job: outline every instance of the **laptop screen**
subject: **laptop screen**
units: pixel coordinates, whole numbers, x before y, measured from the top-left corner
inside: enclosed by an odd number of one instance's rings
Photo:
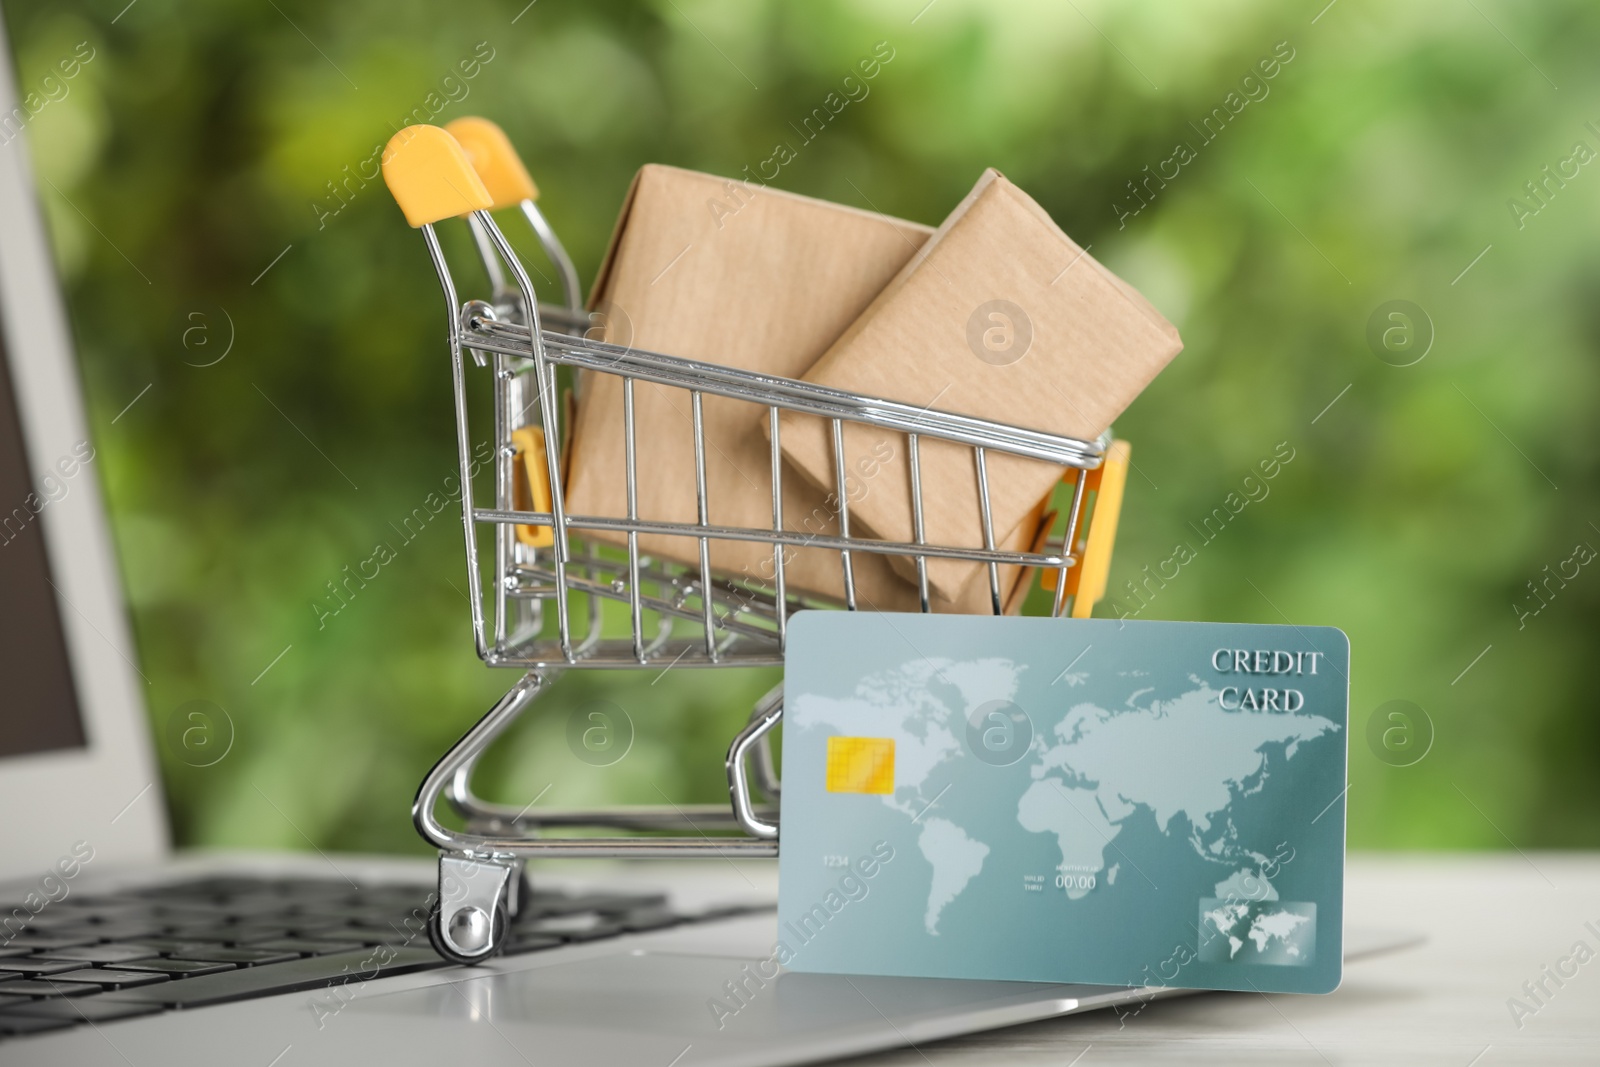
[[[0,758],[85,745],[85,736],[69,664],[56,593],[51,577],[39,515],[70,491],[68,480],[51,470],[34,483],[19,421],[16,398],[5,353],[0,350],[0,689]],[[70,468],[86,457],[66,456],[59,461]]]

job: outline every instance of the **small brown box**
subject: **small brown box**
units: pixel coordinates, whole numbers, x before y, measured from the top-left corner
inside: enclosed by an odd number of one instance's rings
[[[1183,346],[1177,332],[1140,294],[1085,253],[1021,189],[990,169],[928,242],[805,376],[806,381],[1072,437],[1093,439],[1106,429]],[[954,547],[984,547],[975,453],[968,447],[924,438],[919,452],[926,541]],[[991,451],[985,455],[995,544],[1025,541],[1021,528],[1063,472],[1056,465]],[[904,448],[898,448],[863,501],[850,507],[850,518],[887,540],[913,541],[909,471]],[[818,484],[832,484],[833,448],[822,420],[787,414],[780,425],[783,454]],[[929,584],[940,597],[956,601],[987,585],[982,564],[950,559],[929,559]],[[904,439],[899,435],[852,423],[844,431],[846,463]],[[897,557],[894,568],[901,574],[914,574],[910,561]]]
[[[642,167],[628,193],[589,305],[604,312],[605,341],[790,378],[801,376],[900,270],[932,232],[928,227],[755,185],[659,165]],[[702,400],[708,516],[711,525],[772,528],[772,474],[768,408],[706,393]],[[634,384],[638,516],[651,521],[698,523],[691,393],[641,381]],[[565,505],[569,516],[626,517],[624,380],[610,373],[584,372],[571,447]],[[797,532],[836,537],[839,527],[830,474],[821,490],[787,466],[782,475],[784,526]],[[858,605],[875,610],[917,610],[917,590],[896,574],[884,554],[852,553]],[[840,599],[845,594],[838,551],[803,547],[785,553],[786,588]],[[712,540],[708,547],[713,572],[770,586],[775,570],[772,545],[749,541]],[[641,552],[697,565],[700,545],[695,538],[640,535]],[[860,484],[869,499],[889,470],[869,449],[851,465],[852,497]],[[587,537],[625,545],[626,534],[582,530]],[[986,587],[965,610],[987,611]],[[905,448],[901,440],[884,443],[891,458]]]

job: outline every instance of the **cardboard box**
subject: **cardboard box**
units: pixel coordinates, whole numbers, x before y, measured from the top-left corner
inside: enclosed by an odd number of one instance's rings
[[[991,169],[932,237],[808,373],[805,381],[1088,440],[1106,429],[1183,346],[1176,330],[1142,296],[1080,249],[1031,198]],[[984,544],[973,449],[924,437],[920,450],[926,538],[930,544],[982,548]],[[888,540],[913,541],[909,472],[901,435],[848,424],[844,435],[847,463],[894,446],[894,456],[860,504],[851,504],[851,518]],[[989,451],[986,462],[996,544],[1026,540],[1022,526],[1063,473],[1056,465]],[[832,434],[821,419],[793,414],[780,423],[783,455],[820,485],[832,482]],[[954,601],[971,595],[970,585],[987,585],[982,563],[930,560],[929,583],[940,596]],[[899,574],[915,573],[909,560],[896,559]]]
[[[768,188],[653,164],[640,170],[630,189],[589,304],[603,314],[605,341],[792,378],[799,378],[858,316],[928,238],[931,228]],[[702,402],[709,523],[716,525],[771,529],[771,463],[767,407],[705,394]],[[638,506],[642,520],[698,522],[691,393],[640,381],[634,387]],[[571,441],[565,505],[570,516],[626,517],[623,380],[615,375],[585,371]],[[859,605],[874,610],[917,610],[916,588],[894,574],[887,556],[856,552],[852,557]],[[837,506],[824,491],[789,467],[782,474],[785,528],[822,535],[838,534]],[[843,598],[842,566],[837,551],[798,547],[785,557],[786,588]],[[730,577],[770,585],[774,572],[773,549],[761,542],[711,541],[711,569]],[[698,565],[700,544],[693,538],[640,536],[642,552]],[[850,496],[873,492],[886,474],[870,454],[853,466]],[[584,532],[591,538],[625,545],[626,535]],[[903,442],[893,441],[890,454],[903,450]]]

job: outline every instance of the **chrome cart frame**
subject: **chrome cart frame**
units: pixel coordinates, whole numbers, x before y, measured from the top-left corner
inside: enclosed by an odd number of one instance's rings
[[[521,670],[517,683],[436,763],[419,787],[412,814],[418,832],[441,852],[439,900],[430,935],[442,955],[472,963],[495,954],[516,905],[523,857],[739,857],[776,855],[780,788],[768,741],[782,714],[782,685],[762,697],[726,752],[729,804],[585,810],[519,808],[481,800],[472,790],[473,770],[488,747],[567,669],[782,666],[789,617],[802,607],[856,607],[852,553],[878,553],[914,559],[922,611],[929,611],[927,560],[943,556],[985,564],[994,612],[1002,611],[1001,565],[1054,570],[1054,615],[1066,610],[1069,571],[1080,559],[1087,477],[1076,476],[1063,536],[1034,553],[999,550],[990,514],[986,456],[998,451],[1088,472],[1100,467],[1110,436],[1091,442],[608,343],[587,337],[576,272],[554,232],[530,196],[511,204],[469,195],[466,218],[493,290],[491,299],[463,301],[433,224],[461,210],[417,222],[444,294],[454,397],[472,633],[477,653],[490,666]],[[566,415],[558,369],[622,378],[627,516],[572,515],[565,507],[562,460]],[[702,402],[705,395],[733,398],[765,409],[770,431],[772,507],[770,527],[742,528],[708,523]],[[648,521],[638,515],[634,389],[639,381],[680,388],[691,395],[699,522]],[[906,435],[915,540],[901,543],[851,533],[842,430],[850,422]],[[786,528],[783,514],[780,415],[795,412],[828,420],[833,446],[839,533],[829,537]],[[938,546],[924,540],[919,441],[926,437],[970,447],[980,492],[984,549]],[[518,207],[560,275],[563,304],[541,304],[528,272],[488,209]],[[786,590],[784,567],[787,552],[801,547],[836,551],[843,581],[842,605]],[[468,356],[493,391],[493,495],[482,501],[474,490]],[[716,577],[709,568],[709,543],[717,539],[756,542],[772,547],[771,585]],[[518,478],[526,463],[514,434],[529,427],[541,431],[548,507],[520,507]],[[639,536],[654,534],[698,540],[700,566],[663,562],[640,553]],[[385,159],[385,176],[410,218],[403,182],[391,174],[422,141],[416,126],[398,135]],[[626,604],[628,634],[603,634],[601,604]],[[582,826],[654,836],[537,836]],[[437,817],[441,797],[466,821],[465,829],[451,829]],[[627,545],[603,545],[585,535],[604,531]],[[518,532],[550,531],[542,547]],[[471,172],[448,179],[451,187],[470,184]]]

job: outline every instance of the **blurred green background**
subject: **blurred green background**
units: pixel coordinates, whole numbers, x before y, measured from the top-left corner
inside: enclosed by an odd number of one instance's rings
[[[1600,845],[1600,729],[1594,695],[1600,568],[1577,564],[1597,547],[1600,166],[1595,4],[1237,0],[1039,3],[956,0],[786,4],[745,0],[392,2],[13,2],[5,4],[23,90],[56,96],[27,125],[70,304],[158,739],[176,708],[199,698],[225,707],[237,733],[226,759],[197,769],[163,746],[170,803],[182,844],[424,851],[407,818],[415,783],[447,746],[515,678],[473,658],[456,517],[442,514],[338,615],[320,621],[314,604],[452,472],[454,457],[442,304],[422,246],[378,182],[346,181],[417,107],[496,118],[523,151],[587,284],[634,169],[652,160],[734,176],[766,159],[881,40],[894,52],[881,74],[772,184],[937,224],[987,166],[998,166],[1179,325],[1188,347],[1117,425],[1136,448],[1106,615],[1339,625],[1353,641],[1350,842],[1360,848]],[[485,793],[554,804],[717,800],[724,744],[772,673],[571,674],[484,767]],[[563,743],[567,710],[601,695],[627,709],[639,732],[629,757],[606,769],[581,764]],[[1391,699],[1424,708],[1434,735],[1420,762],[1394,767],[1367,744],[1367,720]],[[1127,590],[1182,544],[1196,557],[1141,601]],[[1199,528],[1231,493],[1251,501],[1211,540]],[[1180,141],[1194,150],[1166,185],[1128,186],[1167,164]],[[1284,441],[1294,457],[1270,483],[1244,481]],[[83,41],[93,53],[69,81],[44,82]],[[1197,128],[1219,106],[1229,121],[1208,144]]]

